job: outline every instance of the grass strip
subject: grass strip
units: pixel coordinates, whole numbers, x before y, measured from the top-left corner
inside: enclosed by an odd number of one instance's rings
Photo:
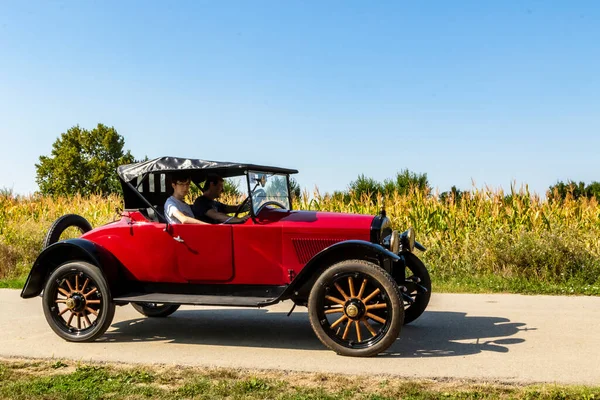
[[[547,399],[600,399],[600,387],[573,386],[549,384],[523,385],[508,383],[467,381],[461,380],[411,380],[386,376],[365,376],[269,371],[256,371],[156,365],[148,366],[116,364],[84,363],[66,360],[42,360],[0,359],[0,399],[140,399],[155,398],[168,399],[331,399],[378,399]]]

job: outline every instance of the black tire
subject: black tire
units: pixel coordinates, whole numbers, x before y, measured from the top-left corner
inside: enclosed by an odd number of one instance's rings
[[[159,318],[166,317],[172,314],[179,309],[180,305],[149,303],[131,303],[131,304],[135,310],[148,317],[155,317]]]
[[[115,306],[112,302],[110,291],[102,272],[98,267],[83,261],[77,261],[63,264],[52,272],[45,285],[43,297],[43,310],[47,321],[54,332],[67,341],[78,342],[87,342],[92,341],[101,336],[111,324],[114,316]]]
[[[73,214],[66,214],[57,219],[52,225],[47,233],[43,243],[43,249],[59,241],[62,234],[66,229],[72,226],[76,227],[80,230],[82,234],[92,230],[91,224],[83,217],[79,215]]]
[[[308,312],[311,325],[316,335],[323,344],[338,354],[346,356],[367,357],[376,355],[388,349],[397,339],[403,323],[404,309],[397,284],[387,272],[375,264],[361,260],[348,260],[336,264],[325,270],[312,287],[308,301]],[[369,318],[379,322],[376,329],[368,322]],[[377,317],[368,310],[378,310]]]
[[[416,255],[407,252],[399,254],[404,258],[407,271],[402,271],[406,276],[406,281],[404,285],[408,290],[404,293],[413,299],[414,303],[405,302],[405,308],[404,325],[409,323],[420,317],[427,307],[431,296],[431,280],[427,269],[420,259]]]

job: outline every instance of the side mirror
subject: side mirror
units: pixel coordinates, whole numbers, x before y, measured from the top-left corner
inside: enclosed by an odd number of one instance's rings
[[[258,173],[256,174],[255,174],[253,178],[256,183],[261,185],[263,187],[265,186],[266,182],[267,179],[266,174]]]

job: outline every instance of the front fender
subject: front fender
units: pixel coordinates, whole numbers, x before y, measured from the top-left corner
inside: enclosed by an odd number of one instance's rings
[[[400,257],[382,246],[371,242],[359,240],[349,240],[340,242],[328,247],[315,255],[304,267],[281,295],[278,299],[283,300],[294,297],[306,295],[313,283],[323,270],[336,263],[344,260],[353,259],[367,260],[374,261],[389,272],[391,273],[392,263],[400,260]]]
[[[21,298],[29,298],[34,297],[40,294],[50,273],[59,266],[67,262],[74,261],[86,261],[100,268],[113,294],[114,294],[113,288],[119,280],[119,271],[118,262],[114,256],[107,250],[101,246],[85,239],[76,238],[78,239],[70,239],[52,244],[43,250],[34,263],[21,294]]]

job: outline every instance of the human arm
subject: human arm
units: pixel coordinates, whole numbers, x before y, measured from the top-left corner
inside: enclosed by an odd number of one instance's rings
[[[238,211],[238,209],[243,203],[239,204],[241,205],[231,205],[223,204],[223,207],[222,212],[226,214],[234,213]],[[241,212],[248,212],[250,209],[250,203],[246,201],[245,204],[240,211]]]
[[[206,213],[206,216],[221,223],[226,222],[226,221],[230,223],[242,223],[246,221],[249,217],[250,216],[246,216],[241,218],[235,217],[231,217],[224,213],[217,211],[213,209],[209,209]],[[235,208],[234,211],[232,212],[235,212]]]
[[[233,205],[229,205],[225,204],[223,205],[224,213],[227,214],[228,214],[236,212],[238,206]]]
[[[237,212],[237,207],[233,206],[229,206],[214,200],[209,199],[204,196],[200,196],[195,201],[192,210],[195,218],[202,220],[207,220],[213,223],[243,223],[249,218],[247,217],[242,218],[232,217],[226,214],[229,212],[228,206],[233,208],[232,212]]]
[[[184,214],[180,211],[176,209],[172,209],[172,215],[183,224],[204,224],[208,225],[208,223],[199,220],[188,216]]]
[[[169,223],[173,223],[175,224],[179,223],[184,224],[206,224],[206,222],[202,221],[197,218],[194,218],[194,215],[191,209],[187,204],[172,197],[169,197],[166,202],[164,207],[165,215]]]

